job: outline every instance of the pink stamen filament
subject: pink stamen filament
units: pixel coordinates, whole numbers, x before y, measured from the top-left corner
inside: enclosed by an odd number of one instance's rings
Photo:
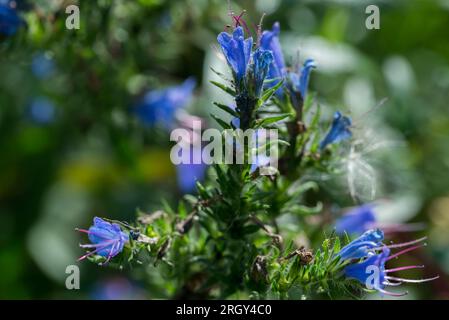
[[[115,242],[111,248],[109,252],[108,256],[105,262],[104,262],[99,265],[103,265],[102,266],[107,264],[110,260],[112,258],[112,254],[116,245],[119,243],[117,242]]]
[[[390,256],[385,260],[388,261],[401,255],[407,252],[413,251],[414,250],[425,246],[425,244],[421,245],[410,247],[401,251]]]
[[[387,273],[388,273],[406,270],[420,268],[424,268],[424,265],[410,265],[412,266],[396,267],[398,268],[388,269],[384,271]]]
[[[394,277],[388,276],[385,277],[385,278],[390,280],[401,281],[399,282],[410,283],[419,283],[431,281],[435,280],[439,278],[439,276],[431,277],[433,278],[419,279],[407,279]]]
[[[79,261],[83,260],[88,257],[109,246],[114,242],[116,242],[116,240],[110,240],[112,241],[105,242],[101,244],[98,245],[94,251],[89,252],[86,254],[80,257],[78,260]]]
[[[383,282],[384,285],[389,286],[399,286],[403,283],[401,282],[392,282],[387,281]]]
[[[394,296],[398,297],[407,295],[408,293],[407,291],[402,293],[396,293],[384,290],[379,288],[378,291],[382,293],[387,295]]]
[[[428,237],[424,237],[422,238],[408,242],[398,244],[394,244],[388,245],[386,246],[391,249],[392,248],[398,248],[407,246],[415,244],[426,240],[427,238]]]
[[[235,22],[235,27],[242,26],[244,28],[248,35],[250,34],[250,31],[244,19],[243,20],[243,15],[247,12],[245,11],[244,11],[238,16],[233,15],[232,17]]]

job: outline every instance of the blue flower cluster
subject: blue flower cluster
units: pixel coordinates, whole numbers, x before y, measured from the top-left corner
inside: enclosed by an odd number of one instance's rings
[[[344,268],[344,274],[346,278],[357,280],[368,288],[376,290],[383,294],[394,296],[402,296],[408,292],[398,293],[385,290],[386,286],[397,286],[403,283],[418,283],[425,282],[437,279],[438,276],[426,279],[407,279],[391,276],[390,273],[411,269],[422,268],[425,266],[415,265],[404,266],[392,269],[386,269],[386,262],[392,259],[396,258],[405,253],[420,248],[426,244],[418,245],[427,238],[423,238],[405,243],[388,245],[383,244],[384,234],[382,230],[378,229],[373,229],[367,231],[344,247],[340,251],[337,256],[343,263],[347,263]],[[391,249],[396,248],[406,248],[394,254],[391,254]]]
[[[255,97],[259,97],[264,87],[264,81],[267,88],[275,86],[280,81],[284,81],[285,84],[278,88],[276,92],[276,96],[282,99],[289,96],[295,108],[300,108],[307,94],[309,81],[311,72],[316,66],[314,59],[307,59],[299,70],[289,70],[286,66],[279,39],[280,29],[280,24],[277,22],[273,25],[272,30],[265,30],[260,37],[259,46],[252,52],[253,40],[251,37],[245,38],[243,27],[236,27],[231,34],[224,32],[220,33],[217,39],[228,64],[232,70],[237,91],[252,91]],[[319,149],[322,150],[327,146],[347,139],[352,136],[351,128],[352,122],[350,117],[344,116],[339,112],[336,112],[331,127],[329,131],[319,145]]]
[[[311,70],[316,67],[315,62],[311,59],[306,60],[302,69],[294,72],[287,72],[285,61],[279,39],[280,29],[280,25],[276,21],[271,31],[267,30],[263,32],[260,38],[259,45],[252,53],[253,38],[249,37],[244,39],[244,32],[242,27],[236,27],[231,35],[226,32],[220,33],[217,38],[227,62],[232,69],[236,86],[239,89],[241,85],[251,87],[251,84],[245,84],[243,80],[248,73],[248,69],[252,74],[247,75],[249,79],[254,79],[252,86],[255,88],[254,92],[256,97],[260,96],[265,80],[270,80],[266,87],[272,87],[279,81],[288,79],[289,85],[285,85],[289,91],[290,96],[300,93],[303,100],[307,92],[308,82]],[[284,87],[280,87],[275,94],[279,97],[283,97],[285,91]]]

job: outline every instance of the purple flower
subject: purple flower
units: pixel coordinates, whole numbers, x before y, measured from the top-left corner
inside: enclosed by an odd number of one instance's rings
[[[252,71],[254,80],[255,96],[259,97],[261,93],[263,88],[263,84],[268,72],[270,65],[273,60],[273,55],[271,51],[258,48],[253,54],[253,67]]]
[[[335,226],[337,234],[344,234],[345,232],[349,234],[360,234],[366,231],[371,228],[376,221],[373,204],[367,204],[360,206],[353,209],[338,219]]]
[[[166,128],[172,127],[175,120],[176,111],[185,107],[191,100],[196,83],[194,79],[188,78],[184,83],[178,86],[174,86],[166,89],[150,91],[144,96],[143,101],[136,106],[135,110],[138,117],[146,124],[150,126],[160,125]]]
[[[321,141],[319,146],[320,150],[324,149],[327,145],[338,142],[348,139],[352,137],[352,133],[350,129],[352,122],[350,117],[343,116],[339,111],[335,112],[333,121],[330,129],[325,138]]]
[[[78,231],[83,232],[88,234],[88,237],[92,244],[79,245],[83,248],[93,248],[94,250],[89,252],[78,259],[80,261],[94,254],[96,254],[107,258],[104,263],[106,263],[122,251],[124,247],[125,243],[129,241],[129,235],[121,230],[120,226],[117,224],[107,222],[100,218],[96,217],[93,219],[94,224],[88,230],[80,229],[75,229]]]
[[[244,40],[244,32],[242,27],[238,27],[234,29],[232,36],[226,32],[223,32],[218,35],[217,39],[221,47],[225,57],[229,65],[232,69],[236,80],[236,82],[240,82],[246,73],[251,54],[251,48],[254,40],[250,37]]]
[[[281,79],[285,76],[286,72],[286,68],[281,46],[279,41],[280,27],[279,22],[275,22],[273,26],[271,31],[264,31],[261,37],[260,42],[260,47],[265,50],[271,50],[274,59],[270,65],[268,77],[270,79]],[[279,88],[277,94],[282,94]],[[274,87],[274,83],[270,85]]]
[[[22,23],[22,21],[19,16],[16,9],[11,7],[10,1],[5,2],[0,2],[0,34],[7,36],[11,36],[15,34]]]
[[[354,279],[367,286],[368,289],[374,289],[383,294],[394,296],[401,296],[408,293],[396,293],[385,290],[385,286],[397,286],[403,283],[419,283],[434,280],[438,278],[438,276],[426,279],[409,279],[401,278],[389,275],[391,273],[412,269],[422,268],[425,266],[419,265],[412,265],[399,267],[392,269],[386,269],[386,263],[390,260],[398,257],[403,254],[424,246],[426,244],[416,245],[416,244],[425,240],[426,238],[419,239],[405,243],[388,245],[382,244],[383,234],[380,230],[371,230],[366,232],[360,237],[343,248],[338,255],[344,261],[349,261],[354,262],[345,266],[343,271],[345,276],[350,279]],[[406,248],[396,253],[391,255],[391,249],[400,248]]]

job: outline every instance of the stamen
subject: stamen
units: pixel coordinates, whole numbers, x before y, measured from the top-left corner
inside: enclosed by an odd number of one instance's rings
[[[95,248],[97,247],[106,245],[111,244],[117,241],[118,240],[112,239],[114,240],[111,240],[97,244],[80,244],[78,245],[82,248]]]
[[[410,265],[412,266],[396,267],[398,268],[389,269],[385,270],[386,273],[393,272],[401,271],[406,270],[420,268],[424,268],[424,265]]]
[[[407,246],[415,244],[426,240],[427,238],[428,237],[424,237],[422,238],[408,242],[398,244],[394,244],[388,245],[386,246],[391,249],[392,248],[398,248]]]
[[[112,257],[112,253],[114,249],[114,248],[118,243],[119,242],[115,242],[110,249],[109,252],[107,259],[102,263],[100,263],[100,266],[104,266],[105,265],[109,262]]]
[[[426,244],[421,244],[423,245],[419,245],[408,248],[401,251],[390,256],[385,260],[388,261],[401,255],[407,252],[412,251],[419,248],[426,246]]]
[[[394,296],[398,297],[407,295],[408,293],[408,291],[406,291],[402,293],[396,293],[384,290],[385,289],[377,289],[378,291],[382,293],[390,296]]]
[[[81,261],[90,256],[94,254],[100,250],[102,249],[100,248],[95,249],[94,251],[88,252],[88,253],[84,255],[77,259],[79,260],[76,261]]]
[[[419,279],[407,279],[394,277],[388,276],[384,277],[387,279],[399,281],[406,283],[421,283],[435,280],[439,278],[439,276],[431,277],[433,278]]]
[[[394,282],[384,281],[383,284],[387,286],[399,286],[403,283],[401,282]]]
[[[98,252],[99,251],[104,249],[111,245],[111,243],[109,242],[105,243],[100,244],[102,245],[97,246],[95,250],[87,253],[79,258],[78,261],[84,260],[86,258]]]
[[[263,20],[266,14],[267,13],[263,13],[261,17],[260,21],[256,28],[257,32],[257,46],[260,46],[260,42],[262,35],[262,30]]]
[[[248,35],[250,35],[250,31],[247,24],[243,18],[243,16],[246,12],[246,10],[243,10],[241,14],[238,16],[233,15],[232,17],[235,22],[235,27],[242,26],[247,34]]]

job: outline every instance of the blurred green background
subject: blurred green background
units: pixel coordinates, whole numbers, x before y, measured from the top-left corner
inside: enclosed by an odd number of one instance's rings
[[[88,0],[82,1],[36,0],[19,13],[27,23],[17,34],[0,40],[0,298],[152,298],[161,296],[142,280],[144,270],[122,271],[99,267],[87,262],[78,263],[81,270],[81,289],[70,291],[65,288],[65,266],[74,264],[83,251],[77,246],[84,238],[74,231],[74,227],[88,227],[94,215],[133,221],[137,209],[152,211],[161,207],[161,198],[173,204],[182,194],[177,185],[175,169],[169,160],[169,139],[167,133],[142,126],[130,110],[147,90],[178,84],[191,75],[198,81],[194,102],[188,107],[191,113],[207,117],[212,109],[212,101],[223,101],[227,99],[208,82],[215,77],[209,67],[225,71],[225,65],[217,56],[216,37],[231,22],[226,1],[220,0]],[[416,221],[425,222],[429,245],[420,255],[430,275],[438,274],[442,277],[437,281],[411,288],[409,298],[449,299],[449,178],[449,0],[394,0],[389,1],[339,0],[328,1],[272,0],[232,1],[232,7],[236,15],[246,8],[245,19],[253,29],[265,12],[264,29],[269,29],[276,20],[281,23],[281,41],[289,63],[311,57],[317,61],[318,69],[312,76],[311,87],[329,117],[336,108],[350,113],[354,117],[355,135],[367,149],[356,158],[357,195],[361,200],[388,199],[382,214],[384,220],[397,222]],[[81,30],[65,29],[65,7],[70,4],[79,4],[81,13]],[[365,7],[370,4],[379,5],[381,17],[380,30],[367,30]],[[341,187],[331,192],[334,204],[349,206],[346,183],[342,182]],[[43,78],[32,68],[49,62],[52,70]],[[364,175],[364,164],[374,168],[372,175]],[[384,97],[389,100],[380,107],[374,108]]]

